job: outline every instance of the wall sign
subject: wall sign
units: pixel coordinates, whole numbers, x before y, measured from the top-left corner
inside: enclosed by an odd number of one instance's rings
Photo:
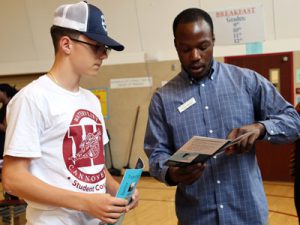
[[[244,7],[229,9],[227,9],[210,12],[212,18],[214,23],[214,30],[216,41],[216,45],[225,45],[240,44],[256,42],[260,42],[265,39],[264,30],[264,25],[263,10],[262,5],[257,5],[255,6]]]
[[[152,87],[152,77],[138,77],[136,78],[129,78],[115,79],[111,79],[110,82],[110,88],[113,89],[130,88],[150,87]]]

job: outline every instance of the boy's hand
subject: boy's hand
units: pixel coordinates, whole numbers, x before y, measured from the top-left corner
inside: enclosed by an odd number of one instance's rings
[[[126,212],[127,212],[133,209],[138,206],[139,197],[139,193],[138,189],[135,189],[135,190],[128,205],[126,207]]]
[[[97,218],[101,220],[102,222],[107,223],[113,224],[117,222],[122,213],[126,212],[126,206],[128,203],[128,201],[124,199],[115,198],[108,194],[84,194],[85,203],[83,208],[82,211],[84,211],[92,216]]]

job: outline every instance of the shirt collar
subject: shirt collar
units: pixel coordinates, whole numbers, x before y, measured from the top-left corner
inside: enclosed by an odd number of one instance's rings
[[[215,60],[212,60],[212,63],[208,76],[207,76],[200,80],[196,80],[193,78],[182,68],[181,75],[185,80],[189,80],[187,81],[191,83],[189,84],[197,83],[195,84],[199,83],[204,80],[207,79],[213,80],[215,76],[214,70],[215,71],[216,64]]]

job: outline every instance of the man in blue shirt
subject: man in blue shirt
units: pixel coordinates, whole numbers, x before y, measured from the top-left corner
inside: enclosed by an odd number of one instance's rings
[[[270,82],[254,71],[218,62],[213,59],[214,36],[212,19],[206,12],[200,9],[192,8],[183,11],[176,17],[173,24],[174,42],[182,67],[182,71],[164,86],[156,91],[152,98],[149,109],[149,116],[144,145],[145,151],[149,158],[150,169],[151,175],[168,185],[177,185],[176,200],[176,212],[180,225],[227,224],[251,225],[266,224],[268,219],[268,209],[261,176],[256,158],[254,146],[256,140],[260,139],[276,143],[284,143],[291,142],[300,137],[300,119],[293,106],[286,102]],[[234,146],[226,149],[225,154],[216,155],[206,162],[205,165],[197,164],[185,167],[168,167],[164,165],[165,161],[178,149],[194,135],[216,138],[225,138],[232,139],[251,131],[251,135],[245,137]]]

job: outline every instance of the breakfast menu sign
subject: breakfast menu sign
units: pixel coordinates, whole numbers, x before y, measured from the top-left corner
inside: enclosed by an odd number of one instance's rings
[[[222,37],[220,38],[216,38],[216,45],[226,45],[241,44],[264,41],[265,37],[264,32],[264,24],[263,9],[262,5],[257,5],[253,6],[243,7],[228,9],[223,9],[215,11],[209,12],[211,16],[214,23],[214,32],[216,37]]]

